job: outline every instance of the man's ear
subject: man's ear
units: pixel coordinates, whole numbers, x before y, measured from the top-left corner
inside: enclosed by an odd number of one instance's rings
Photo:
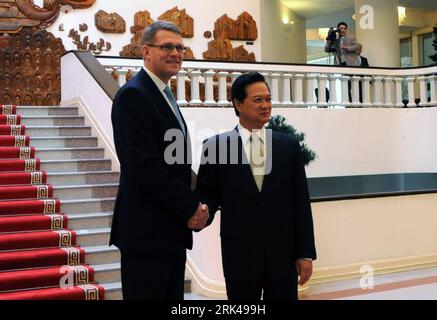
[[[142,45],[141,49],[142,51],[143,59],[147,57],[149,48],[147,45]]]

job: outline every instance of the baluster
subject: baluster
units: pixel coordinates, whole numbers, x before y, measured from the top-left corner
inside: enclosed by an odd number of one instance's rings
[[[213,82],[213,78],[215,74],[215,72],[211,70],[207,70],[203,75],[205,79],[205,100],[203,104],[205,106],[214,106],[217,104],[214,98]]]
[[[326,83],[328,78],[327,75],[323,74],[321,74],[317,76],[318,95],[318,99],[317,106],[320,107],[326,107],[328,106],[326,94]]]
[[[292,74],[283,74],[282,77],[282,85],[283,83],[282,92],[282,106],[287,107],[292,106],[291,97],[291,82]]]
[[[350,77],[344,75],[340,77],[341,81],[342,100],[341,103],[344,107],[347,107],[351,105],[351,103],[349,100],[349,91],[348,82],[350,79]]]
[[[201,72],[198,70],[194,70],[190,72],[191,84],[191,100],[189,104],[192,106],[199,106],[203,103],[200,99],[200,94],[199,85]]]
[[[222,71],[217,74],[219,78],[219,100],[217,103],[217,105],[222,107],[229,106],[230,104],[227,97],[227,81],[226,81],[229,74],[229,72],[223,71]]]
[[[177,75],[177,104],[180,106],[186,106],[188,105],[188,101],[186,99],[186,86],[185,88],[186,81],[186,77],[188,73],[188,72],[184,70],[180,70]]]
[[[372,107],[372,105],[370,99],[370,82],[372,78],[368,76],[366,76],[362,78],[362,94],[363,98],[362,107]]]
[[[127,82],[126,77],[127,72],[128,74],[128,70],[124,69],[119,69],[115,71],[118,75],[118,83],[120,86],[121,87]]]
[[[301,107],[305,106],[305,104],[303,100],[303,84],[304,74],[295,74],[294,79],[294,95],[293,105],[296,107]]]
[[[271,97],[271,102],[273,107],[277,107],[281,105],[281,104],[279,100],[279,79],[281,75],[277,73],[275,73],[271,75],[271,85],[270,89]]]
[[[406,79],[408,87],[408,97],[409,103],[408,101],[407,107],[416,107],[414,92],[414,84],[415,78],[413,77],[408,77]]]
[[[374,88],[373,95],[373,106],[376,107],[380,107],[383,105],[382,98],[382,83],[383,77],[379,76],[377,76],[373,78],[373,84]]]
[[[306,103],[307,107],[314,106],[315,104],[314,82],[314,81],[316,77],[314,74],[307,74],[306,78],[307,80],[306,100]]]
[[[384,96],[385,98],[384,107],[393,107],[394,105],[394,104],[392,100],[392,88],[393,78],[391,77],[385,77],[384,80]]]
[[[431,97],[430,106],[437,106],[437,77],[436,75],[432,75],[428,77],[428,78],[430,82],[430,89]]]
[[[338,100],[337,89],[336,87],[338,76],[334,75],[330,75],[329,78],[329,92],[330,94],[329,105],[333,106],[338,105],[341,103]]]
[[[241,75],[243,74],[240,72],[232,72],[231,75],[231,82],[232,80],[231,84],[233,84],[236,79]]]
[[[426,85],[426,78],[423,76],[418,77],[418,78],[420,90],[420,101],[419,106],[425,107],[429,105],[428,100],[427,102]]]
[[[402,83],[403,79],[398,77],[396,77],[395,79],[394,77],[395,85],[395,90],[396,94],[395,101],[395,107],[399,107],[400,108],[404,106],[404,105],[402,101]]]
[[[361,78],[358,76],[353,76],[351,79],[352,85],[351,83],[352,95],[352,105],[354,105],[356,107],[361,107],[361,103],[359,99],[359,82]]]

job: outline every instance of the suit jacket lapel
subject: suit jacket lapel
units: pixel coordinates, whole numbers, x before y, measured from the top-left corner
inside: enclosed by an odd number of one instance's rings
[[[278,135],[274,134],[273,130],[269,129],[266,129],[266,150],[265,167],[268,172],[264,177],[263,183],[261,191],[263,192],[268,189],[272,181],[274,172],[275,163],[277,163],[277,159],[278,153],[274,151],[279,149],[278,143],[279,141]],[[271,143],[271,146],[267,145]]]

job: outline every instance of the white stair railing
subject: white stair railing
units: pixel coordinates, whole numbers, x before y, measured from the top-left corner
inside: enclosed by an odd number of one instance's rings
[[[419,99],[418,107],[437,106],[437,66],[410,69],[358,68],[312,65],[289,65],[254,63],[213,62],[200,61],[184,61],[181,70],[176,77],[177,102],[181,106],[227,107],[232,105],[229,90],[236,78],[244,72],[257,71],[264,75],[271,91],[273,106],[278,107],[403,107],[405,102],[408,107],[416,107],[416,99]],[[121,59],[117,57],[96,57],[109,73],[115,72],[120,86],[126,83],[126,75],[129,70],[133,75],[137,74],[143,65],[143,61],[139,59]],[[408,92],[408,102],[403,100],[402,85],[405,80]],[[218,90],[218,101],[214,99],[214,90]],[[316,87],[318,91],[318,100],[314,100]],[[187,102],[185,89],[186,85],[189,89]],[[205,89],[203,93],[199,92],[202,84]],[[329,100],[326,94],[326,87],[329,94]]]

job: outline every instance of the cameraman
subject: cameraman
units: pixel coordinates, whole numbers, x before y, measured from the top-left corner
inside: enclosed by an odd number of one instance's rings
[[[352,66],[360,66],[360,62],[358,58],[357,51],[359,45],[356,40],[355,36],[352,35],[347,32],[348,25],[344,22],[340,22],[337,26],[337,29],[331,28],[326,39],[325,52],[335,52],[335,65]],[[339,33],[339,37],[337,37],[336,33]]]

